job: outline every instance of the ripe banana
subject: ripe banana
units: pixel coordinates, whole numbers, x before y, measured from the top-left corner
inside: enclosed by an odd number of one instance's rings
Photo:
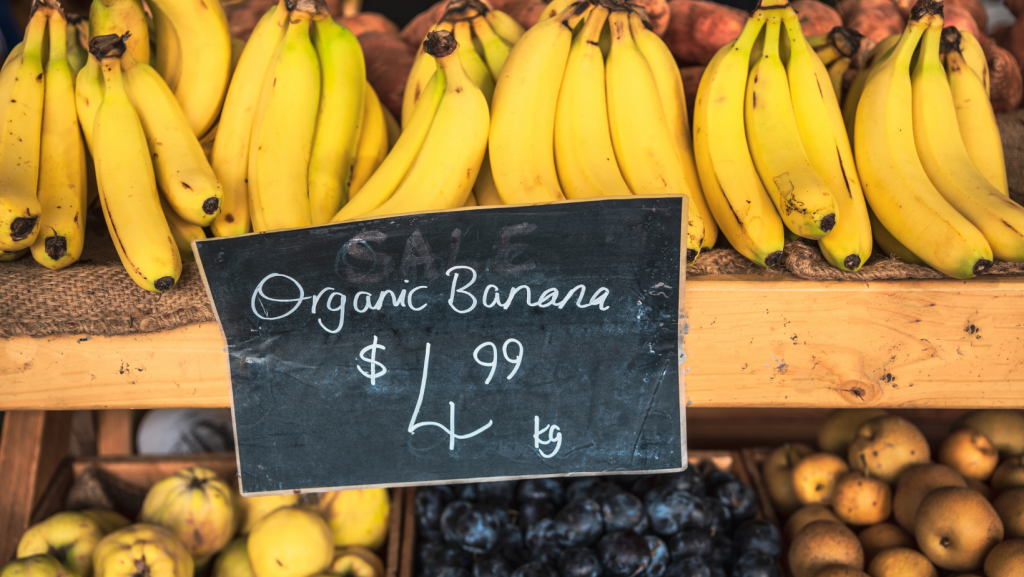
[[[158,73],[146,63],[138,62],[128,53],[122,59],[124,86],[142,124],[149,146],[158,186],[178,214],[188,222],[202,226],[209,226],[219,212],[223,195],[220,184],[173,94]]]
[[[870,51],[864,60],[864,64],[855,77],[842,102],[844,123],[852,145],[855,134],[855,119],[858,102],[875,64],[894,47],[901,37],[901,34],[894,34],[882,40]]]
[[[953,42],[945,55],[947,78],[954,103],[960,132],[968,154],[975,165],[991,184],[1005,196],[1009,196],[1006,166],[1001,138],[992,106],[982,80],[969,65],[962,52]]]
[[[480,206],[493,206],[502,205],[503,203],[493,178],[489,156],[489,152],[486,151],[478,175],[473,187],[474,194]]]
[[[553,146],[554,123],[558,94],[569,53],[574,27],[592,9],[590,2],[582,1],[569,7],[556,17],[537,24],[524,34],[512,49],[497,81],[492,104],[489,151],[493,176],[503,202],[509,204],[549,202],[564,199],[555,165]]]
[[[120,59],[126,49],[123,36],[107,35],[93,38],[90,43],[90,52],[100,62],[105,83],[103,100],[96,114],[93,135],[93,147],[100,198],[105,218],[116,249],[129,275],[141,287],[152,292],[165,292],[173,287],[181,273],[180,255],[162,211],[146,139],[141,123],[128,97],[123,84]]]
[[[467,198],[467,199],[463,207],[474,207],[479,206],[479,204],[474,193],[471,191]]]
[[[347,201],[349,184],[363,115],[366,78],[364,59],[358,39],[345,27],[336,23],[327,13],[320,13],[313,18],[312,39],[319,57],[321,71],[320,102],[308,172],[308,190],[312,225],[327,223]]]
[[[489,105],[492,99],[494,91],[494,79],[489,68],[474,47],[472,35],[472,24],[468,21],[459,21],[454,24],[453,31],[455,39],[458,44],[459,56],[468,77],[481,90]]]
[[[66,50],[68,62],[73,75],[77,75],[88,59],[88,53],[80,42],[78,24],[82,19],[65,15],[67,19],[65,35],[66,41]]]
[[[355,154],[354,164],[351,174],[351,181],[349,187],[349,202],[358,193],[377,170],[389,152],[389,143],[387,125],[382,106],[376,93],[368,81],[364,88],[364,106],[359,139]]]
[[[972,278],[992,266],[992,251],[981,232],[949,204],[930,181],[915,147],[913,117],[906,113],[914,107],[909,68],[912,56],[934,12],[941,10],[941,4],[928,2],[916,5],[898,43],[876,66],[865,86],[857,107],[854,144],[855,156],[866,199],[880,222],[906,247],[940,272],[958,278]]]
[[[497,78],[507,59],[510,51],[510,45],[501,38],[494,30],[485,17],[479,16],[471,20],[473,30],[482,45],[485,60],[493,78]]]
[[[126,41],[129,52],[140,62],[150,62],[150,46],[149,29],[145,12],[141,0],[92,0],[90,7],[88,25],[90,39],[98,36],[115,34],[124,35],[127,31],[131,34]]]
[[[718,228],[708,206],[701,187],[695,162],[685,94],[678,66],[670,50],[658,36],[646,28],[638,14],[634,12],[630,14],[630,29],[637,46],[643,54],[651,68],[658,90],[666,122],[672,136],[673,144],[683,168],[684,177],[690,192],[691,209],[695,206],[706,228],[701,250],[712,248],[718,240]]]
[[[95,115],[103,98],[104,84],[100,62],[90,53],[86,64],[79,72],[76,78],[75,88],[76,92],[76,107],[81,127],[88,149],[92,151],[92,137]]]
[[[36,239],[40,225],[41,207],[36,195],[40,168],[40,140],[43,114],[45,81],[43,64],[49,8],[37,7],[28,24],[22,54],[5,67],[0,79],[0,99],[6,106],[0,109],[0,221],[0,250],[11,252],[30,247]]]
[[[783,258],[784,235],[782,222],[759,178],[750,155],[744,127],[744,96],[751,50],[765,23],[754,18],[748,20],[736,41],[721,48],[706,69],[698,90],[694,114],[694,140],[695,156],[703,190],[710,209],[723,233],[736,250],[758,265],[769,267],[779,264]]]
[[[87,196],[85,146],[81,135],[75,104],[74,76],[69,63],[66,38],[69,26],[59,10],[53,9],[49,15],[50,50],[44,79],[45,89],[42,123],[40,163],[46,169],[39,172],[38,197],[42,210],[40,221],[40,232],[32,246],[33,256],[37,262],[50,269],[57,270],[76,262],[82,253],[86,220]]]
[[[565,9],[574,4],[578,0],[552,0],[544,9],[540,15],[535,25],[547,20],[552,19],[560,15]]]
[[[526,31],[523,28],[518,22],[503,11],[491,9],[483,13],[488,22],[497,34],[505,41],[511,45],[516,44]]]
[[[395,117],[387,107],[383,106],[381,108],[384,117],[386,126],[389,151],[396,144],[401,132],[401,127]]]
[[[894,257],[903,262],[923,266],[928,266],[925,262],[914,254],[901,243],[887,230],[884,227],[873,213],[869,211],[869,216],[872,234],[885,255]]]
[[[161,194],[160,199],[162,209],[182,262],[191,262],[195,259],[191,246],[192,241],[197,240],[201,240],[207,238],[203,228],[197,225],[188,222],[181,218],[167,201],[165,197]]]
[[[230,77],[231,53],[231,40],[226,18],[220,2],[201,0],[149,0],[174,29],[176,36],[167,35],[157,38],[157,54],[164,52],[178,56],[178,81],[174,93],[195,136],[202,137],[212,127],[222,106]],[[135,59],[140,62],[148,62],[148,59]]]
[[[799,236],[816,240],[822,238],[832,230],[839,218],[835,201],[828,186],[809,162],[799,133],[785,69],[778,52],[781,22],[777,9],[765,15],[766,10],[758,11],[753,17],[766,19],[766,31],[763,55],[750,71],[746,92],[744,117],[748,143],[757,172],[787,227]]]
[[[403,97],[401,125],[406,126],[427,83],[432,79],[437,69],[436,61],[426,53],[421,42],[416,54],[413,65],[408,76]],[[430,31],[445,30],[451,33],[454,29],[452,23],[442,21],[431,28]]]
[[[446,84],[445,75],[442,69],[438,68],[437,72],[427,84],[406,127],[393,148],[362,188],[359,195],[349,200],[332,219],[332,222],[339,222],[358,218],[379,207],[391,197],[402,182],[423,146],[424,141],[433,122],[435,114],[445,92]]]
[[[829,186],[841,218],[829,234],[817,242],[828,263],[842,270],[855,273],[868,260],[872,251],[872,234],[867,209],[836,94],[820,88],[827,83],[828,72],[809,44],[805,41],[797,13],[790,8],[784,10],[783,22],[790,47],[790,56],[786,67],[792,101],[801,140],[809,162]]]
[[[278,55],[268,72],[261,94],[260,118],[251,135],[249,172],[250,201],[254,230],[258,232],[311,225],[311,218],[307,176],[313,142],[320,96],[321,72],[318,57],[310,38],[311,17],[316,11],[314,3],[301,1],[291,13],[288,28],[278,50]]]
[[[981,80],[983,84],[986,96],[990,96],[990,78],[987,60],[983,49],[979,41],[968,31],[959,31],[954,27],[947,27],[944,31],[944,38],[949,37],[952,41],[954,37],[953,32],[959,32],[959,49],[964,59]]]
[[[21,259],[29,253],[29,249],[23,249],[16,251],[4,251],[0,250],[0,262],[12,262]]]
[[[153,66],[165,80],[170,90],[174,91],[177,87],[181,72],[181,52],[178,37],[173,25],[166,15],[162,12],[156,4],[149,4],[153,17],[152,21],[155,35],[158,45],[154,53]]]
[[[488,105],[483,93],[468,77],[459,58],[458,45],[452,34],[442,31],[429,34],[427,49],[444,71],[446,82],[445,91],[420,151],[402,182],[387,201],[365,216],[372,217],[456,208],[464,205],[471,191],[486,150],[489,122]]]
[[[960,213],[979,229],[991,247],[992,253],[997,259],[1014,262],[1024,262],[1024,209],[995,188],[975,166],[971,160],[963,143],[958,124],[950,121],[956,114],[955,106],[940,58],[940,50],[942,19],[936,15],[922,39],[916,64],[911,76],[913,100],[913,128],[914,138],[924,170],[941,195]]]
[[[554,154],[560,185],[566,197],[571,199],[602,196],[633,195],[619,169],[611,139],[606,102],[604,58],[597,43],[609,15],[608,9],[596,7],[587,19],[583,28],[572,43],[557,103],[554,131]]]
[[[229,87],[219,121],[210,163],[222,186],[223,200],[221,210],[210,227],[214,235],[220,237],[247,233],[250,229],[248,171],[249,147],[256,111],[265,77],[287,27],[289,15],[284,0],[280,0],[278,4],[270,8],[259,21],[253,31],[240,58]]]
[[[827,68],[830,81],[834,92],[841,101],[843,92],[843,79],[846,72],[850,67],[851,63],[851,58],[844,56],[835,61]]]

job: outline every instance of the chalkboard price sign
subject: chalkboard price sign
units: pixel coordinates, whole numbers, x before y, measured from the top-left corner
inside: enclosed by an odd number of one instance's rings
[[[681,376],[685,214],[684,197],[666,196],[583,201],[534,206],[482,208],[404,216],[195,242],[194,249],[228,346],[237,451],[243,493],[248,495],[533,476],[680,470],[686,460]]]

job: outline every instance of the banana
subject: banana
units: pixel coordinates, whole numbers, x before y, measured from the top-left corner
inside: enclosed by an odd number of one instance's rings
[[[47,168],[39,172],[38,197],[41,207],[40,232],[31,247],[34,259],[45,267],[55,270],[63,268],[77,261],[82,253],[86,220],[87,196],[85,146],[81,135],[75,104],[74,75],[69,63],[66,36],[70,28],[77,36],[77,30],[69,27],[60,10],[54,9],[49,16],[50,51],[46,66],[41,141],[40,164]]]
[[[957,49],[956,44],[952,42],[945,54],[946,64],[946,73],[955,107],[960,133],[969,156],[975,165],[991,184],[1005,196],[1009,196],[1006,166],[1001,138],[992,106],[982,80],[969,65],[961,49]],[[946,28],[943,35],[945,39],[950,28]],[[963,36],[959,45],[963,47]]]
[[[896,45],[900,38],[901,34],[894,34],[882,40],[870,51],[864,60],[863,67],[859,70],[847,92],[846,97],[842,101],[843,116],[846,129],[852,145],[855,134],[855,119],[858,102],[875,63],[881,60],[884,55]]]
[[[753,262],[766,267],[774,266],[782,262],[784,241],[782,222],[759,178],[750,155],[744,128],[744,96],[751,50],[764,25],[763,21],[749,18],[737,40],[720,49],[706,69],[699,87],[694,109],[694,147],[699,175],[705,197],[719,227],[734,248]]]
[[[471,20],[472,27],[475,34],[480,41],[483,47],[483,51],[485,60],[493,78],[497,78],[507,59],[511,48],[494,30],[485,17],[479,16]]]
[[[869,211],[869,216],[872,234],[875,240],[884,253],[889,256],[894,257],[903,262],[927,267],[927,263],[915,255],[901,243],[887,230],[884,227],[873,213]]]
[[[480,206],[495,206],[503,204],[492,175],[489,155],[486,151],[478,175],[473,187],[474,194]]]
[[[578,0],[551,0],[541,13],[535,25],[547,20],[552,19],[558,16],[570,6],[574,4]]]
[[[92,0],[90,7],[88,25],[90,39],[98,36],[115,34],[124,35],[127,31],[131,34],[126,41],[128,49],[136,60],[142,62],[150,62],[150,46],[149,29],[145,12],[141,0]]]
[[[973,164],[963,143],[957,123],[950,121],[956,114],[955,106],[940,58],[940,48],[942,19],[937,15],[923,36],[916,65],[911,76],[913,100],[913,135],[924,170],[939,193],[960,213],[979,229],[991,247],[992,254],[1001,261],[1024,262],[1024,209],[995,188]]]
[[[153,18],[153,23],[157,44],[153,66],[165,80],[169,89],[173,92],[177,88],[181,73],[181,61],[182,55],[177,34],[172,23],[154,2],[149,5]]]
[[[221,210],[210,227],[213,234],[219,237],[249,233],[250,223],[248,174],[249,148],[256,111],[265,77],[288,24],[288,11],[284,0],[279,0],[278,4],[270,8],[256,25],[240,58],[229,87],[219,121],[210,163],[222,186],[223,200]]]
[[[492,9],[484,12],[484,16],[493,29],[503,40],[511,45],[516,44],[525,32],[522,26],[513,18],[503,11]]]
[[[76,107],[81,127],[88,149],[92,151],[92,134],[96,112],[103,99],[104,83],[100,64],[98,60],[90,54],[85,66],[79,72],[76,78],[75,90],[76,96]]]
[[[29,249],[23,249],[16,251],[4,251],[0,250],[0,262],[12,262],[21,259],[29,253]]]
[[[872,235],[865,202],[851,148],[839,106],[837,95],[821,88],[827,82],[828,71],[814,53],[809,43],[803,42],[803,34],[798,15],[791,8],[784,11],[783,21],[791,50],[786,67],[790,92],[802,143],[809,162],[829,186],[841,218],[829,234],[817,242],[827,262],[842,270],[854,273],[864,265],[872,253]]]
[[[67,21],[65,34],[66,42],[66,50],[68,62],[73,75],[77,75],[79,71],[83,68],[88,58],[88,53],[83,46],[80,40],[79,34],[78,23],[82,20],[79,18],[74,18],[66,15]]]
[[[645,26],[638,13],[630,13],[630,27],[634,40],[650,66],[658,89],[666,123],[670,130],[674,146],[683,168],[684,177],[691,194],[691,209],[695,206],[704,224],[705,231],[702,249],[710,249],[716,244],[718,236],[718,228],[708,206],[701,187],[694,157],[685,93],[678,67],[671,52],[662,40]]]
[[[24,46],[24,42],[20,42],[12,48],[10,52],[5,59],[3,66],[0,70],[3,68],[7,68],[8,64],[15,59],[20,57]]]
[[[766,19],[766,32],[763,55],[750,71],[746,91],[744,114],[748,144],[754,164],[761,179],[787,228],[801,237],[817,240],[828,234],[842,215],[837,214],[836,203],[828,186],[810,163],[801,140],[790,93],[786,71],[778,53],[781,18],[775,13],[779,10],[761,10],[752,17]]]
[[[825,46],[829,43],[829,39],[831,32],[826,32],[828,33],[823,33],[806,37],[807,42],[811,45],[812,49],[816,50]]]
[[[160,293],[171,289],[179,278],[182,266],[178,250],[160,206],[155,177],[143,128],[124,88],[120,58],[126,50],[123,36],[107,35],[93,38],[90,43],[90,52],[100,61],[105,84],[103,100],[96,114],[93,135],[93,147],[100,198],[108,228],[122,262],[131,278],[140,286],[148,291]]]
[[[436,61],[426,53],[422,41],[418,48],[413,65],[408,76],[403,97],[401,125],[406,126],[426,85],[433,77],[437,69]],[[446,30],[451,33],[454,28],[451,22],[441,22],[432,27],[429,31]]]
[[[181,218],[167,201],[165,197],[161,194],[160,198],[162,210],[180,256],[182,262],[191,262],[195,259],[191,246],[192,241],[197,240],[201,240],[207,238],[203,228],[197,225],[188,222]]]
[[[318,57],[310,38],[311,17],[316,11],[315,2],[300,0],[291,13],[288,28],[278,50],[280,54],[269,70],[261,95],[262,118],[254,128],[251,138],[249,174],[252,213],[254,230],[258,232],[311,225],[310,203],[308,193],[308,170],[314,138],[320,94],[321,74]]]
[[[220,2],[203,0],[149,0],[174,29],[176,42],[167,40],[171,35],[157,37],[157,55],[164,51],[178,56],[178,81],[174,93],[191,128],[196,137],[203,137],[214,123],[220,111],[230,79],[231,51],[231,40],[226,17]],[[135,58],[140,62],[148,62],[148,59]],[[174,52],[173,42],[177,44],[178,51]]]
[[[564,199],[554,161],[553,140],[556,105],[575,26],[592,9],[589,2],[583,1],[572,5],[556,17],[537,24],[524,34],[512,49],[497,81],[492,104],[489,152],[493,176],[503,202],[507,204],[519,204],[549,202]]]
[[[390,198],[403,180],[420,152],[445,91],[446,85],[445,73],[439,67],[437,72],[427,84],[405,129],[397,141],[395,146],[361,189],[359,195],[349,200],[332,219],[332,223],[358,218],[379,207]]]
[[[345,27],[337,23],[326,13],[319,13],[313,18],[312,37],[320,62],[321,73],[320,102],[308,172],[308,191],[312,225],[327,223],[347,201],[351,173],[363,114],[366,77],[364,60],[358,39]]]
[[[990,96],[990,78],[987,60],[983,49],[979,41],[968,31],[958,31],[953,27],[948,27],[949,33],[944,31],[944,35],[952,36],[953,31],[959,32],[959,50],[970,67],[982,81],[985,91],[986,96]]]
[[[371,85],[367,82],[364,89],[364,107],[359,139],[356,150],[349,191],[349,202],[358,193],[377,170],[389,152],[387,123],[383,111],[383,107]]]
[[[479,204],[474,193],[471,191],[467,198],[467,199],[463,207],[474,207],[479,206]]]
[[[981,232],[949,204],[930,181],[915,147],[914,120],[908,112],[914,107],[909,68],[911,59],[933,13],[941,8],[941,3],[923,2],[915,6],[899,42],[876,66],[865,86],[857,107],[854,144],[855,156],[866,199],[880,223],[911,251],[940,272],[958,278],[972,278],[992,266],[992,251]]]
[[[386,126],[389,152],[393,148],[401,134],[401,127],[395,117],[387,107],[382,106],[381,108],[385,121]]]
[[[43,66],[49,9],[38,5],[27,26],[22,54],[5,67],[0,83],[0,97],[6,106],[0,109],[0,126],[3,130],[0,134],[0,250],[11,252],[30,247],[36,239],[40,225],[41,207],[37,195],[40,166],[41,129],[43,116],[45,79]]]
[[[454,37],[458,44],[459,56],[469,78],[483,93],[489,105],[494,92],[494,79],[488,66],[474,48],[471,22],[466,20],[454,23]]]
[[[573,40],[557,101],[554,131],[554,155],[560,183],[566,197],[571,199],[601,196],[633,195],[617,165],[610,132],[606,101],[604,59],[597,42],[609,14],[607,9],[598,6],[592,11],[580,33]]]
[[[838,99],[842,100],[843,92],[843,79],[846,72],[850,67],[851,63],[851,58],[844,56],[832,63],[827,69],[831,84]]]
[[[460,51],[452,34],[441,31],[429,34],[427,49],[444,71],[446,82],[445,90],[421,149],[404,179],[389,199],[365,217],[372,217],[456,208],[464,205],[471,192],[486,150],[489,124],[488,105],[483,93],[467,76],[459,57]]]
[[[124,85],[142,124],[149,146],[158,186],[178,214],[188,222],[202,226],[209,226],[219,212],[223,196],[220,184],[176,99],[159,74],[149,64],[138,62],[128,53],[122,59]]]

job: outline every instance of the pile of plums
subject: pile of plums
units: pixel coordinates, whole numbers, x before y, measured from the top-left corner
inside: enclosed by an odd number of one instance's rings
[[[416,499],[416,521],[418,534],[417,577],[778,577],[782,543],[778,529],[767,521],[753,519],[758,509],[757,493],[732,475],[706,463],[679,473],[653,476],[629,475],[567,479],[539,479],[418,488]]]

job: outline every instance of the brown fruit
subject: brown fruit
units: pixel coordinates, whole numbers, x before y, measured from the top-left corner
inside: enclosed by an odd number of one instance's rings
[[[810,36],[827,33],[835,27],[842,25],[842,19],[834,8],[818,0],[794,0],[789,4],[798,14],[802,30],[805,36]]]
[[[427,9],[416,16],[401,30],[400,36],[403,41],[416,51],[425,38],[428,31],[442,18],[449,0],[440,0]]]
[[[833,510],[840,520],[851,525],[869,525],[882,522],[889,517],[892,509],[892,497],[889,485],[878,479],[867,477],[862,473],[855,471],[851,471],[840,478],[837,482],[834,492],[832,503]]]
[[[891,35],[901,33],[904,27],[904,20],[896,10],[890,6],[859,10],[850,17],[844,17],[844,26],[856,30],[866,37],[877,43]]]
[[[916,463],[926,463],[930,461],[930,449],[928,443],[920,429],[903,417],[890,415],[877,418],[862,424],[857,432],[857,436],[850,446],[848,453],[849,465],[854,470],[858,470],[889,483],[895,483],[906,468]]]
[[[379,32],[367,32],[358,38],[364,54],[367,81],[372,85],[382,103],[396,118],[400,118],[405,85],[414,60],[414,51],[398,37]]]
[[[818,437],[818,444],[821,451],[830,452],[846,457],[850,445],[855,438],[858,430],[866,421],[883,416],[888,415],[888,411],[881,409],[837,409],[828,415],[819,430]]]
[[[1019,455],[1024,454],[1024,415],[1020,411],[1008,409],[985,409],[968,412],[954,423],[951,430],[958,430],[962,428],[971,428],[980,432],[990,439],[997,449],[1005,456]],[[978,38],[986,49],[986,55],[991,59],[985,42]]]
[[[823,569],[816,574],[815,577],[871,577],[868,574],[855,568],[843,565],[832,565]]]
[[[669,7],[671,14],[666,32],[663,37],[669,48],[680,63],[706,65],[720,48],[736,39],[749,16],[745,11],[721,4],[699,0],[670,0]]]
[[[357,37],[368,32],[380,32],[394,36],[398,36],[400,31],[396,24],[385,16],[381,14],[373,12],[362,12],[357,15],[345,18],[339,18],[337,21],[348,28]]]
[[[670,16],[670,11],[667,0],[631,0],[630,4],[643,8],[651,25],[651,29],[659,36],[663,36],[668,27]]]
[[[839,520],[828,506],[817,504],[803,506],[791,515],[784,525],[784,531],[788,539],[791,541],[808,525],[813,522],[825,520],[839,522]]]
[[[1006,538],[1024,538],[1024,487],[1018,487],[1009,489],[1001,494],[994,500],[993,505],[1003,524]]]
[[[788,555],[788,561],[793,577],[813,577],[821,570],[832,565],[847,565],[862,570],[864,566],[863,550],[854,533],[842,523],[831,521],[815,521],[806,526],[793,540]]]
[[[987,499],[991,501],[993,492],[990,486],[983,482],[975,479],[965,479],[968,487],[982,495]]]
[[[990,477],[998,464],[999,455],[997,450],[989,439],[983,434],[971,428],[963,428],[952,433],[942,444],[938,452],[938,461],[950,467],[967,479],[973,479],[984,481]]]
[[[924,555],[913,549],[902,547],[897,547],[882,551],[873,559],[868,568],[868,573],[873,577],[937,577],[937,572],[934,566]]]
[[[797,443],[783,445],[772,452],[765,463],[762,472],[774,506],[777,512],[785,516],[789,515],[801,506],[794,491],[793,484],[793,467],[803,458],[814,452],[808,445]]]
[[[991,479],[991,486],[995,491],[1000,492],[1008,489],[1014,487],[1024,486],[1024,456],[1017,456],[1006,460],[997,468]]]
[[[1010,52],[999,45],[994,40],[983,44],[990,74],[990,99],[994,112],[1006,112],[1015,110],[1019,107],[1024,96],[1024,81],[1018,61]],[[996,447],[1000,448],[1000,443],[996,439]]]
[[[793,485],[795,494],[799,502],[803,504],[831,504],[835,485],[839,477],[849,471],[847,464],[840,458],[830,453],[818,453],[806,457],[797,463],[793,470]]]
[[[913,540],[911,536],[897,525],[886,522],[870,526],[860,531],[858,536],[865,554],[865,560],[869,563],[881,551],[895,547],[913,547]]]
[[[909,467],[897,485],[893,500],[894,519],[904,529],[912,533],[915,526],[915,519],[919,505],[926,495],[935,489],[948,486],[967,487],[966,481],[960,475],[946,465],[930,463]]]
[[[1024,539],[1010,539],[995,546],[984,561],[984,569],[986,577],[1020,577],[1024,571]]]
[[[977,492],[965,487],[943,487],[930,492],[921,502],[915,521],[915,537],[921,551],[936,565],[942,568],[957,571],[969,571],[979,566],[992,548],[1002,540],[1004,533],[1002,522],[991,504]]]

